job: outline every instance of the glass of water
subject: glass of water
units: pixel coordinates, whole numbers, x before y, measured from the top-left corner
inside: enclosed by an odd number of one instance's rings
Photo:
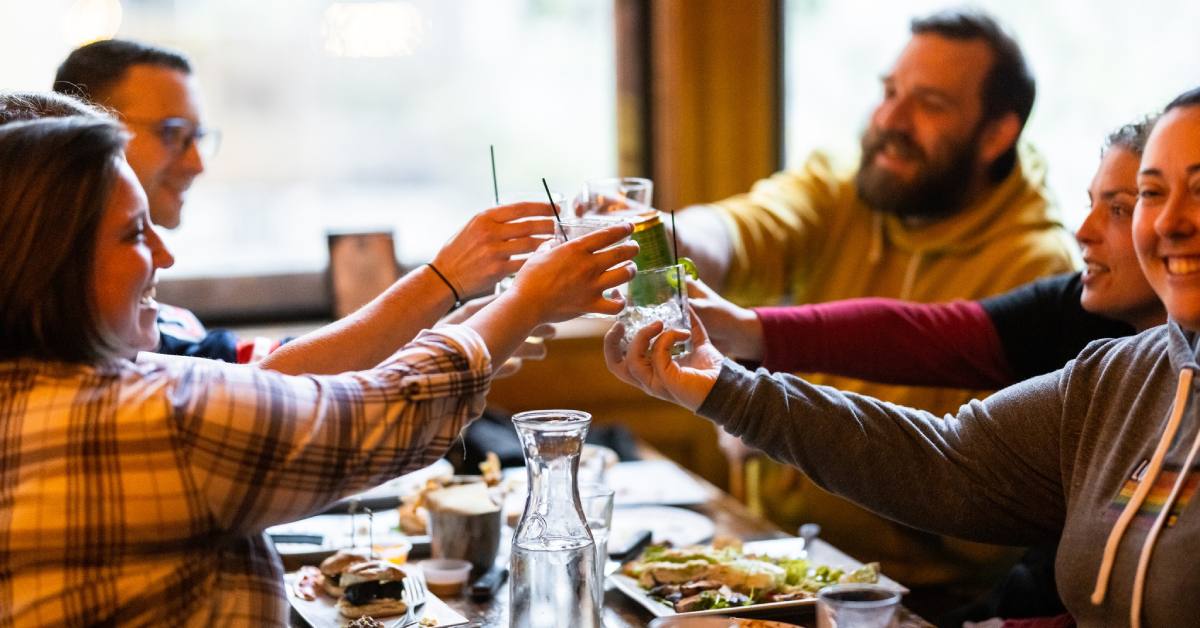
[[[580,502],[585,515],[588,527],[593,536],[596,554],[595,563],[597,586],[595,590],[598,595],[595,603],[597,608],[603,607],[605,572],[608,557],[607,543],[611,526],[614,501],[614,490],[602,484],[589,483],[579,485]]]
[[[621,341],[621,350],[626,352],[635,334],[646,326],[658,321],[664,322],[664,331],[672,329],[687,330],[691,328],[687,302],[686,281],[689,275],[682,263],[650,270],[639,270],[636,276],[626,286],[626,308],[616,319],[624,325],[624,334]],[[691,340],[675,344],[672,355],[681,355],[691,350]]]

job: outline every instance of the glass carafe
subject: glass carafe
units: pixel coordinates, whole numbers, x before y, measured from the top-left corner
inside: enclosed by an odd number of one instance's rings
[[[601,627],[600,610],[597,605],[599,583],[596,578],[594,541],[582,510],[576,478],[581,449],[591,418],[588,413],[568,410],[550,410],[519,413],[512,417],[522,444],[527,465],[529,492],[524,511],[513,537],[510,571],[510,626],[524,628]]]

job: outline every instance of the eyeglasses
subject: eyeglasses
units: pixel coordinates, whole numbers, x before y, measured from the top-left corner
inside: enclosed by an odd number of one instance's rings
[[[181,117],[169,117],[159,120],[151,120],[123,118],[126,123],[147,127],[152,129],[164,147],[176,156],[184,154],[193,143],[197,150],[203,158],[212,158],[217,153],[220,143],[220,130],[205,127]]]

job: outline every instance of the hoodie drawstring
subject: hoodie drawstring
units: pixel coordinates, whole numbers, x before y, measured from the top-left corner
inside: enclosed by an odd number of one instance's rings
[[[1131,628],[1139,628],[1145,580],[1152,552],[1158,536],[1165,522],[1169,516],[1184,485],[1200,448],[1200,430],[1198,430],[1182,468],[1178,474],[1172,490],[1162,507],[1144,543],[1140,556],[1134,583],[1133,596],[1131,607]]]
[[[884,220],[882,212],[874,211],[872,214],[872,227],[871,225],[872,236],[868,254],[868,262],[873,265],[877,264],[882,260],[883,248],[883,238]]]
[[[1141,507],[1157,479],[1168,451],[1180,424],[1187,405],[1194,373],[1193,367],[1188,366],[1181,371],[1170,417],[1142,479],[1114,525],[1106,542],[1102,561],[1091,600],[1094,605],[1101,605],[1104,601],[1119,545],[1130,523]],[[1135,582],[1132,616],[1132,622],[1135,628],[1140,624],[1141,588],[1138,582],[1144,583],[1144,562],[1148,564],[1150,550],[1157,534],[1147,537],[1139,564],[1138,578]],[[1176,483],[1176,491],[1185,472],[1181,471]],[[1161,514],[1168,512],[1169,508],[1165,508]]]
[[[916,279],[917,271],[923,259],[924,255],[922,251],[914,251],[911,256],[907,267],[899,296],[900,299],[905,300],[912,299],[911,294]]]

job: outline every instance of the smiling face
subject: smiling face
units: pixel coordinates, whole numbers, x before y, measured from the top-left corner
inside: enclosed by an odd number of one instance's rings
[[[1160,324],[1166,320],[1163,306],[1142,272],[1133,243],[1132,224],[1133,212],[1137,199],[1137,176],[1139,156],[1127,149],[1115,146],[1106,151],[1088,191],[1090,207],[1087,217],[1076,233],[1086,266],[1083,276],[1083,292],[1081,303],[1087,311],[1130,323],[1140,330]]]
[[[117,175],[96,232],[95,257],[91,281],[93,301],[103,335],[123,357],[133,358],[137,351],[152,350],[157,347],[159,340],[157,321],[158,306],[154,299],[157,269],[172,266],[174,259],[150,223],[146,198],[129,165],[122,159],[117,159]]]
[[[154,223],[171,230],[180,224],[181,212],[185,197],[195,178],[204,171],[204,163],[193,141],[180,151],[165,144],[157,131],[157,125],[170,118],[180,118],[196,125],[202,124],[198,88],[193,76],[173,68],[148,64],[132,65],[117,83],[105,94],[104,103],[118,110],[132,136],[126,148],[127,159],[145,190]]]
[[[1140,264],[1148,280],[1165,305],[1170,316],[1187,330],[1200,331],[1200,106],[1183,106],[1169,111],[1158,120],[1148,141],[1137,179],[1139,198],[1134,219],[1134,238]]]
[[[863,155],[856,181],[860,196],[873,208],[905,216],[936,217],[960,211],[966,195],[985,178],[986,166],[1011,145],[1011,141],[990,131],[991,122],[983,122],[982,85],[993,62],[993,53],[983,40],[954,40],[934,34],[919,34],[912,38],[883,82],[884,98],[874,111],[862,140]]]

